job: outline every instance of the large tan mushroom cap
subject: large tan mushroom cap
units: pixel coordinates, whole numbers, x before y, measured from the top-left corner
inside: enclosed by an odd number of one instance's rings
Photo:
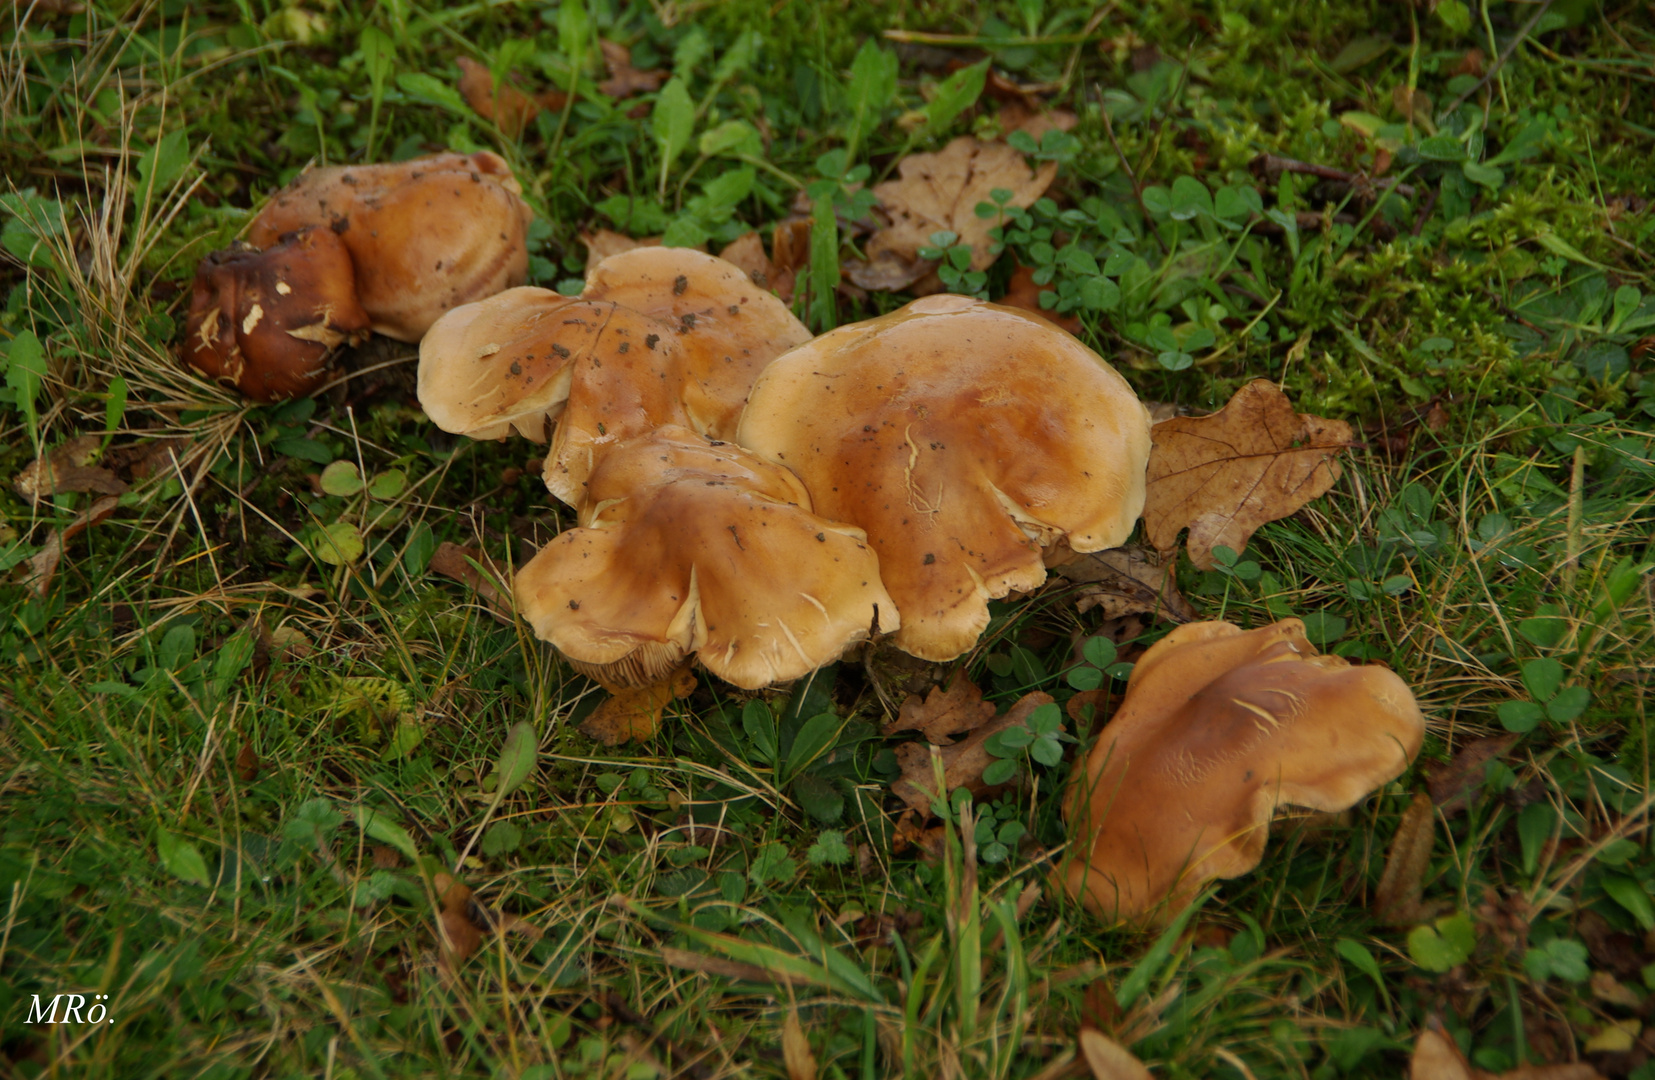
[[[562,533],[522,568],[515,583],[518,606],[539,636],[555,645],[580,670],[611,685],[649,685],[694,652],[709,671],[738,686],[756,688],[798,677],[835,659],[851,644],[868,636],[876,622],[884,630],[897,624],[893,606],[879,579],[877,563],[860,530],[810,513],[808,496],[789,471],[766,464],[732,444],[711,442],[682,427],[668,426],[609,450],[590,476],[590,500],[580,515],[581,527]]]
[[[688,376],[683,397],[691,427],[713,439],[729,439],[758,372],[778,355],[810,339],[809,331],[775,295],[755,284],[738,266],[692,249],[645,246],[607,257],[589,271],[583,297],[612,301],[668,322],[677,330],[685,352]]]
[[[1076,339],[1037,317],[963,297],[940,295],[918,300],[882,318],[846,326],[810,341],[776,360],[758,377],[738,429],[737,442],[799,474],[821,515],[863,527],[903,619],[896,645],[925,660],[948,660],[971,648],[988,622],[987,600],[1038,586],[1046,578],[1041,549],[1065,538],[1074,551],[1089,552],[1121,544],[1143,507],[1145,469],[1150,446],[1148,414],[1124,379]]]
[[[420,343],[419,398],[429,418],[444,430],[478,439],[502,439],[513,431],[536,442],[547,442],[553,421],[559,421],[550,465],[556,463],[554,493],[577,505],[591,461],[591,446],[641,434],[658,425],[684,420],[677,394],[682,382],[682,353],[669,326],[611,303],[564,296],[543,288],[519,287],[452,310],[437,321]]]
[[[1151,915],[1165,900],[1172,911],[1181,907],[1210,879],[1240,876],[1261,860],[1272,814],[1283,803],[1325,811],[1344,810],[1404,771],[1422,747],[1424,720],[1412,693],[1396,673],[1378,666],[1353,667],[1341,657],[1318,655],[1295,618],[1247,632],[1223,621],[1181,625],[1147,651],[1134,668],[1125,699],[1072,783],[1064,808],[1076,855],[1063,877],[1070,893],[1104,918],[1131,920]]]
[[[354,262],[359,300],[377,332],[401,341],[416,342],[446,310],[523,283],[527,275],[527,228],[532,216],[504,159],[484,151],[473,155],[443,154],[404,163],[317,168],[302,175],[272,199],[250,225],[248,241],[265,248],[283,234],[307,226],[330,226],[345,243]]]
[[[233,248],[208,255],[200,264],[195,278],[183,349],[184,360],[205,374],[235,387],[252,400],[266,402],[308,394],[321,383],[330,354],[337,346],[368,334],[369,320],[356,301],[351,260],[340,239],[328,229],[301,229],[265,251]]]

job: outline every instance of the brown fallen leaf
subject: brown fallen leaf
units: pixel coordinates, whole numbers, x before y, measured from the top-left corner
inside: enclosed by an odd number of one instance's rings
[[[1015,703],[1007,713],[988,722],[958,742],[940,747],[915,742],[903,743],[895,752],[901,775],[892,785],[892,792],[920,814],[929,814],[932,801],[963,786],[979,797],[991,789],[982,779],[983,770],[996,759],[985,748],[986,740],[995,733],[1026,722],[1030,714],[1041,705],[1053,702],[1051,696],[1041,692],[1031,692]],[[931,758],[933,753],[941,755],[944,771],[943,793],[937,793]]]
[[[88,527],[106,521],[119,506],[119,499],[113,496],[107,496],[98,500],[61,530],[53,530],[42,547],[28,562],[28,570],[21,582],[42,597],[48,592],[60,564],[66,543]]]
[[[897,290],[921,283],[920,291],[940,291],[940,283],[921,282],[931,274],[936,263],[919,258],[919,249],[931,245],[934,233],[952,231],[972,251],[970,270],[985,270],[999,253],[988,234],[998,223],[995,218],[979,218],[974,211],[978,203],[990,200],[990,192],[999,187],[1013,192],[1007,205],[1025,209],[1041,196],[1055,177],[1058,166],[1050,161],[1037,171],[1031,171],[1021,153],[1001,142],[983,142],[961,135],[938,152],[911,155],[898,163],[899,178],[876,185],[873,189],[891,223],[866,242],[867,260],[846,263],[846,274],[856,286],[871,290]]]
[[[1450,762],[1434,764],[1427,768],[1427,782],[1431,800],[1436,804],[1445,818],[1466,810],[1472,797],[1486,782],[1488,763],[1504,756],[1519,739],[1515,733],[1477,739],[1463,746]]]
[[[1101,609],[1106,620],[1137,614],[1155,615],[1175,623],[1195,621],[1199,615],[1177,589],[1171,566],[1152,550],[1133,545],[1080,555],[1052,566],[1053,573],[1083,585],[1077,596],[1077,610],[1083,613],[1096,608]]]
[[[39,504],[57,494],[93,492],[106,495],[119,495],[129,488],[108,469],[91,466],[100,456],[102,438],[96,435],[84,435],[70,440],[29,464],[15,478],[13,486],[16,493],[32,504]]]
[[[462,73],[457,86],[467,103],[479,116],[496,124],[504,134],[516,138],[543,109],[561,110],[567,101],[567,95],[560,91],[549,90],[533,96],[507,83],[496,86],[493,75],[487,66],[462,55],[456,61]]]
[[[396,848],[385,845],[373,845],[370,853],[373,866],[380,870],[395,870],[402,864],[401,856]]]
[[[781,1038],[784,1062],[788,1073],[788,1080],[817,1080],[818,1072],[816,1060],[811,1050],[808,1037],[801,1022],[796,1008],[791,1008],[784,1023]]]
[[[772,237],[772,254],[767,256],[761,236],[755,231],[744,234],[720,251],[717,256],[741,268],[757,286],[773,291],[785,303],[790,303],[794,293],[798,269],[808,261],[809,219],[788,218],[778,223]]]
[[[897,719],[883,729],[886,736],[907,730],[919,730],[934,744],[945,746],[953,742],[951,736],[974,730],[993,718],[995,714],[994,705],[982,700],[982,690],[966,679],[963,671],[957,672],[947,688],[933,687],[925,698],[913,693],[904,700]]]
[[[1589,950],[1593,965],[1622,978],[1631,979],[1638,978],[1644,965],[1655,961],[1655,940],[1641,942],[1632,934],[1617,930],[1598,912],[1587,909],[1581,912],[1576,924],[1576,931]]]
[[[1352,441],[1348,423],[1295,412],[1285,394],[1268,380],[1255,380],[1242,387],[1219,412],[1202,418],[1180,417],[1154,425],[1143,516],[1148,539],[1160,552],[1175,549],[1179,532],[1188,525],[1187,549],[1192,563],[1201,570],[1214,568],[1212,549],[1222,544],[1240,553],[1257,527],[1292,514],[1330,488],[1342,473],[1336,458]]]
[[[899,855],[911,847],[920,853],[925,860],[933,862],[941,860],[946,846],[947,830],[940,826],[926,828],[918,811],[909,808],[900,815],[895,826],[892,853]],[[928,817],[930,813],[928,808],[924,812]]]
[[[1046,293],[1056,293],[1054,285],[1036,285],[1033,279],[1035,269],[1019,265],[1008,284],[1007,292],[997,302],[1004,306],[1017,308],[1040,316],[1072,334],[1078,335],[1083,326],[1076,316],[1059,314],[1056,310],[1043,308],[1040,303],[1040,297]]]
[[[1440,1022],[1433,1017],[1429,1026],[1420,1031],[1410,1062],[1409,1080],[1603,1080],[1592,1066],[1581,1063],[1525,1066],[1500,1074],[1495,1074],[1471,1067],[1452,1039],[1440,1029]]]
[[[744,271],[755,284],[762,288],[768,288],[775,267],[766,253],[762,238],[757,231],[750,231],[743,234],[718,252],[718,257]]]
[[[590,233],[581,233],[579,238],[586,247],[588,252],[586,265],[588,270],[610,256],[640,247],[655,246],[659,244],[661,237],[632,238],[620,233],[606,229],[599,229]],[[539,471],[539,465],[535,465],[535,471]]]
[[[652,737],[659,729],[664,708],[673,700],[693,693],[697,686],[697,678],[687,666],[677,670],[660,682],[645,687],[617,689],[587,718],[579,726],[579,732],[607,746],[615,746],[630,741],[640,741]]]
[[[473,890],[447,873],[438,871],[432,878],[432,887],[440,907],[438,915],[438,934],[442,966],[451,971],[477,951],[486,931],[511,932],[539,940],[543,931],[515,915],[497,912],[475,898]]]
[[[250,743],[242,742],[237,752],[235,760],[236,772],[239,778],[248,782],[256,780],[263,766],[263,762],[253,749]]]
[[[1417,793],[1403,814],[1397,832],[1393,838],[1382,875],[1371,904],[1376,919],[1383,924],[1394,925],[1418,923],[1427,920],[1431,914],[1421,902],[1425,874],[1428,870],[1434,838],[1435,812],[1430,794]]]
[[[619,100],[641,93],[653,92],[658,90],[669,74],[663,70],[638,70],[632,66],[630,48],[610,40],[600,40],[600,47],[610,74],[608,78],[598,84],[598,89],[607,96]]]
[[[1011,101],[1002,107],[997,116],[1003,135],[1008,136],[1016,131],[1025,131],[1038,143],[1048,131],[1057,130],[1068,132],[1078,124],[1078,117],[1072,112],[1061,109],[1045,110],[1034,107],[1022,101]]]
[[[499,585],[509,578],[480,548],[464,547],[445,540],[433,554],[428,567],[431,572],[456,580],[472,588],[484,602],[501,612],[510,613],[510,599]],[[488,574],[480,573],[478,566],[487,568]]]
[[[1096,1029],[1083,1028],[1078,1036],[1082,1056],[1089,1067],[1094,1080],[1153,1080],[1152,1075],[1146,1066],[1125,1048]]]

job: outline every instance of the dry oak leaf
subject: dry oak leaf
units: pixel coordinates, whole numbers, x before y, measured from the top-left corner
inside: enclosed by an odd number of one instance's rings
[[[1342,474],[1336,456],[1350,444],[1353,432],[1347,423],[1295,412],[1285,394],[1268,380],[1256,380],[1240,388],[1220,411],[1204,418],[1179,417],[1153,425],[1153,447],[1149,458],[1144,519],[1148,540],[1163,553],[1175,548],[1179,531],[1188,525],[1187,549],[1192,563],[1201,570],[1214,568],[1213,548],[1222,544],[1240,553],[1260,525],[1288,516],[1331,488]]]
[[[936,264],[920,258],[919,248],[931,246],[933,234],[943,230],[955,233],[972,251],[970,270],[986,270],[998,253],[989,233],[997,224],[996,218],[979,218],[974,209],[997,188],[1013,192],[1007,205],[1023,209],[1035,203],[1056,176],[1057,164],[1051,161],[1032,172],[1021,153],[1002,142],[982,142],[968,135],[951,140],[940,152],[910,155],[898,164],[899,178],[876,185],[873,190],[892,224],[876,233],[866,244],[867,261],[847,263],[846,274],[857,287],[873,290],[905,289],[929,275]]]
[[[1473,1068],[1466,1060],[1452,1039],[1434,1026],[1421,1030],[1412,1055],[1408,1076],[1409,1080],[1602,1080],[1600,1075],[1591,1065],[1581,1064],[1530,1065],[1499,1074]]]
[[[641,93],[653,92],[658,90],[669,74],[662,70],[639,70],[632,67],[630,48],[608,40],[600,40],[600,47],[610,74],[609,78],[597,84],[599,90],[607,96],[619,100]]]
[[[128,489],[109,469],[91,467],[100,455],[102,440],[98,435],[86,435],[72,439],[30,463],[15,478],[13,486],[16,493],[34,505],[60,493],[77,492],[94,492],[105,495],[119,495]]]
[[[808,259],[810,219],[789,218],[777,223],[771,240],[771,253],[767,256],[761,237],[756,231],[743,234],[718,253],[718,257],[742,269],[756,285],[774,292],[784,303],[790,303],[794,294],[798,270]]]
[[[678,669],[661,681],[644,687],[615,689],[578,728],[582,734],[610,747],[630,741],[641,741],[653,736],[659,729],[664,709],[672,700],[692,694],[698,685],[695,675],[686,666]]]
[[[904,700],[897,719],[883,729],[883,734],[890,735],[907,730],[920,730],[933,745],[945,746],[953,742],[951,736],[975,730],[993,718],[995,714],[994,705],[982,700],[982,690],[957,672],[946,690],[940,686],[932,688],[925,698],[913,693]]]
[[[982,796],[990,787],[982,779],[983,771],[996,759],[986,750],[985,741],[995,733],[1026,722],[1030,714],[1038,707],[1053,701],[1052,697],[1042,692],[1031,692],[1015,703],[1008,712],[975,729],[968,737],[949,745],[935,748],[925,743],[912,742],[901,744],[895,752],[901,775],[892,785],[892,792],[920,814],[929,814],[932,802],[964,786],[975,796]],[[944,770],[944,784],[942,793],[937,792],[931,758],[932,753],[940,754]]]
[[[782,1029],[782,1047],[784,1060],[789,1080],[817,1080],[818,1074],[817,1062],[811,1050],[810,1043],[796,1008],[791,1008]]]
[[[1075,606],[1081,614],[1098,607],[1106,620],[1137,614],[1155,615],[1175,623],[1195,621],[1200,616],[1178,590],[1169,564],[1153,551],[1136,545],[1083,554],[1074,554],[1064,561],[1047,563],[1055,574],[1082,585]]]
[[[1003,134],[1007,136],[1016,131],[1025,131],[1038,143],[1049,130],[1057,130],[1068,132],[1078,124],[1078,117],[1073,112],[1061,109],[1047,110],[1036,109],[1021,101],[1014,100],[1003,106],[997,116]]]
[[[1152,1075],[1146,1066],[1125,1048],[1096,1029],[1084,1028],[1080,1031],[1079,1042],[1081,1053],[1089,1068],[1094,1080],[1152,1080]]]

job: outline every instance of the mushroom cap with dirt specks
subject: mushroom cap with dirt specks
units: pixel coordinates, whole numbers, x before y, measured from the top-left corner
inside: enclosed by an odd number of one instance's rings
[[[609,685],[650,685],[694,653],[710,672],[740,687],[756,688],[799,677],[835,659],[851,644],[897,624],[893,603],[880,582],[877,561],[857,528],[811,514],[809,497],[788,470],[767,464],[733,444],[710,441],[681,426],[666,426],[606,451],[591,475],[588,502],[579,515],[580,527],[564,531],[523,566],[515,582],[517,605],[539,636],[555,645],[578,670]]]
[[[925,660],[948,660],[970,649],[988,622],[987,600],[1038,586],[1046,576],[1041,550],[1065,539],[1074,551],[1087,552],[1120,545],[1142,510],[1150,442],[1148,413],[1123,378],[1074,337],[1029,314],[959,296],[939,295],[917,300],[886,316],[836,329],[781,356],[760,373],[738,427],[737,442],[798,474],[822,516],[860,526],[877,552],[884,581],[902,615],[896,645]]]
[[[1252,870],[1263,856],[1270,819],[1278,806],[1289,804],[1322,811],[1343,811],[1404,771],[1423,745],[1424,719],[1412,693],[1399,675],[1378,665],[1354,666],[1341,657],[1316,654],[1299,619],[1288,619],[1248,632],[1224,621],[1180,625],[1145,652],[1134,667],[1125,697],[1073,781],[1063,806],[1075,856],[1057,873],[1069,892],[1105,919],[1134,921],[1182,908],[1208,880],[1238,876]]]
[[[470,155],[442,154],[401,163],[323,167],[306,172],[273,197],[249,227],[248,242],[265,248],[283,234],[307,226],[326,226],[336,232],[349,250],[354,266],[358,298],[375,331],[401,341],[417,342],[436,319],[449,309],[523,283],[528,275],[527,231],[532,215],[506,162],[494,153],[482,152]]]
[[[331,352],[339,345],[366,335],[370,321],[357,302],[350,257],[340,239],[326,228],[307,228],[288,235],[264,251],[237,247],[209,254],[197,267],[182,354],[190,365],[257,401],[271,402],[308,394],[320,385]]]
[[[593,447],[630,438],[662,424],[684,422],[678,391],[682,382],[682,354],[670,326],[610,302],[568,297],[538,287],[519,287],[450,311],[434,324],[420,344],[418,394],[427,416],[444,430],[478,439],[503,439],[514,431],[536,442],[554,441],[547,463],[547,483],[555,494],[578,507],[594,456]]]
[[[589,270],[582,297],[612,301],[670,323],[678,333],[687,365],[683,398],[690,427],[714,439],[730,439],[757,374],[778,355],[810,339],[810,332],[774,294],[754,283],[744,271],[725,260],[688,248],[640,247],[607,257]]]

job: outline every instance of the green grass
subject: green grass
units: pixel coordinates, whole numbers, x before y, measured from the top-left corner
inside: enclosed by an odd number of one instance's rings
[[[1655,283],[1655,37],[1648,3],[1559,2],[1515,45],[1534,4],[1122,4],[1093,28],[1079,5],[688,4],[567,6],[154,3],[116,10],[90,0],[78,14],[10,6],[0,21],[0,349],[0,476],[76,434],[100,435],[128,490],[114,516],[75,537],[44,595],[22,581],[28,560],[93,497],[0,501],[0,1075],[227,1078],[784,1076],[782,1024],[797,1009],[823,1077],[1059,1077],[1082,1022],[1110,1029],[1164,1077],[1392,1077],[1432,1014],[1489,1070],[1587,1055],[1606,1076],[1651,1077],[1647,1051],[1586,1052],[1609,1022],[1645,1015],[1655,986],[1647,694],[1651,668]],[[896,830],[888,747],[876,734],[906,680],[945,674],[887,656],[851,657],[803,686],[749,696],[706,677],[647,744],[605,751],[575,730],[602,694],[470,591],[426,569],[444,539],[517,564],[569,519],[540,488],[527,445],[459,443],[432,428],[414,406],[412,349],[375,343],[317,401],[253,408],[183,371],[172,356],[196,259],[231,240],[266,194],[308,164],[488,147],[511,159],[537,212],[533,279],[550,286],[581,274],[583,229],[623,226],[722,241],[785,216],[797,189],[844,201],[847,168],[885,174],[910,138],[895,122],[959,61],[984,55],[1081,117],[1070,139],[1039,148],[1061,166],[1052,201],[1010,225],[1013,256],[1114,301],[1077,309],[1085,337],[1150,399],[1205,411],[1254,376],[1280,380],[1301,410],[1352,420],[1361,434],[1332,493],[1257,535],[1234,568],[1178,575],[1200,613],[1250,626],[1298,613],[1333,652],[1390,665],[1415,688],[1430,723],[1425,753],[1411,772],[1344,816],[1280,821],[1258,871],[1219,886],[1181,933],[1103,927],[1045,886],[1066,837],[1056,810],[1068,760],[975,812],[1025,824],[1029,838],[996,863],[950,828],[942,859],[928,862]],[[637,67],[679,65],[704,130],[739,119],[764,134],[764,165],[689,145],[664,172],[652,120],[590,93],[509,140],[446,93],[463,54],[547,88],[592,79],[593,34],[632,44]],[[1380,925],[1369,908],[1402,809],[1454,753],[1509,726],[1529,727],[1460,810],[1440,817],[1423,895],[1435,918],[1467,916],[1475,944],[1447,973],[1429,970],[1415,925]],[[1002,708],[1032,688],[1066,699],[1072,640],[1109,632],[1057,579],[1036,597],[1005,604],[964,669]],[[489,933],[468,962],[444,963],[430,872],[456,868],[483,908],[521,917],[533,933]],[[900,50],[896,96],[858,114],[857,50],[890,26],[966,39]],[[1373,166],[1376,138],[1394,147],[1389,174],[1413,191],[1373,200],[1316,177],[1250,173],[1262,152],[1353,172]],[[32,995],[107,994],[112,1022],[99,1028],[25,1023]],[[509,730],[523,722],[540,742],[536,768],[515,791],[490,794]],[[374,494],[321,495],[307,477],[338,459],[384,481]],[[1252,190],[1280,219],[1186,211],[1194,179],[1209,200]],[[317,557],[320,530],[342,521],[367,536],[363,558],[339,567]],[[817,296],[811,320],[850,322],[901,301]],[[1398,85],[1463,107],[1410,126],[1394,104]],[[914,149],[996,127],[988,98]],[[1508,52],[1486,87],[1460,72],[1469,51]],[[763,46],[719,80],[718,65],[757,27]],[[807,720],[827,712],[837,733],[813,759]],[[1120,643],[1125,659],[1167,627],[1147,624]],[[1013,267],[1006,257],[980,286],[997,297]],[[1600,992],[1611,974],[1640,1004]]]

